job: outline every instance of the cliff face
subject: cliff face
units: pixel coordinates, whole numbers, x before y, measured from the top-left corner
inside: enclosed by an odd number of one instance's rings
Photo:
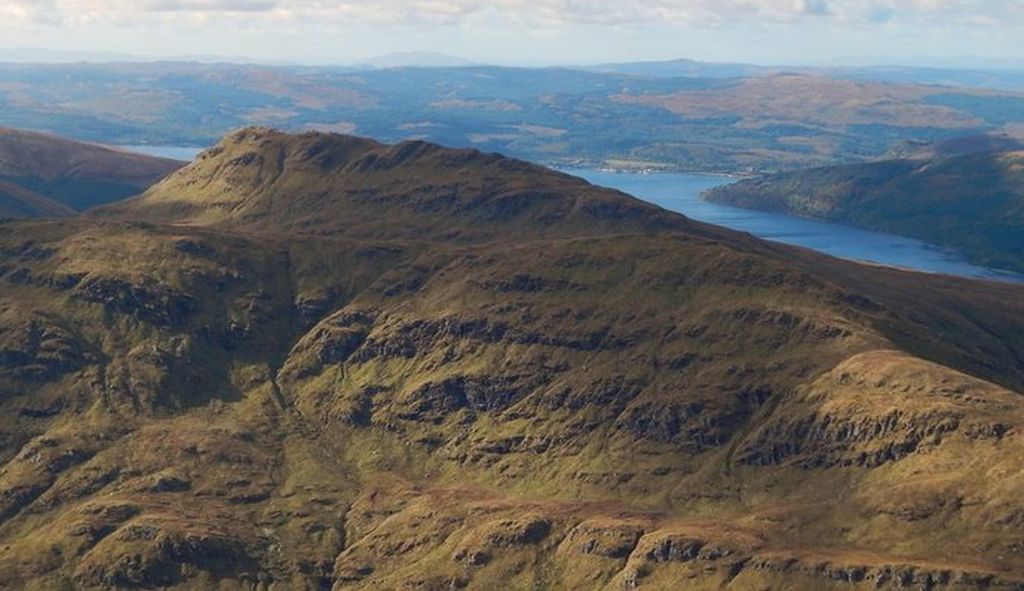
[[[900,160],[799,171],[746,180],[711,191],[705,196],[711,201],[742,207],[838,222],[917,238],[962,252],[974,262],[1014,271],[1024,270],[1024,151],[1005,151],[916,160]]]
[[[137,199],[68,222],[3,222],[0,237],[0,581],[14,587],[306,588],[698,588],[1007,588],[1024,581],[1016,526],[1024,512],[1017,490],[1024,420],[1024,291],[1016,287],[863,267],[691,222],[611,191],[516,161],[422,144],[389,147],[349,138],[245,130]]]

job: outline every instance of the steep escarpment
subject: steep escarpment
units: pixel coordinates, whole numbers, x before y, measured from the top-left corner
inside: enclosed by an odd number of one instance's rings
[[[1019,272],[1024,268],[1024,151],[990,152],[962,156],[916,160],[899,160],[798,171],[746,180],[711,191],[705,197],[711,201],[749,208],[839,222],[913,237],[962,252],[974,262]]]
[[[180,167],[184,163],[115,150],[96,145],[77,142],[50,135],[5,128],[0,128],[0,217],[64,217],[85,209],[119,200],[139,193]]]
[[[255,589],[272,585],[302,589],[461,588],[640,589],[857,588],[1009,589],[1024,582],[1018,478],[1024,422],[1024,299],[1020,288],[861,266],[707,227],[557,173],[492,156],[418,144],[388,147],[357,139],[248,130],[135,201],[64,222],[5,222],[0,236],[0,581],[14,587]],[[322,183],[316,211],[308,211],[299,178]],[[246,154],[260,143],[259,158],[235,166],[234,143]],[[307,151],[326,157],[321,180]]]

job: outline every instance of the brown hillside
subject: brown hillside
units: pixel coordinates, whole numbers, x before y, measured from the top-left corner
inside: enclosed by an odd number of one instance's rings
[[[276,587],[304,589],[673,589],[1009,589],[1024,582],[1018,530],[1024,410],[1024,288],[856,265],[703,225],[567,176],[497,157],[415,143],[389,147],[349,138],[246,130],[137,199],[74,220],[5,222],[0,231],[0,581],[14,587],[245,589]]]
[[[180,162],[141,155],[39,133],[4,128],[0,128],[0,180],[5,188],[0,195],[0,211],[5,215],[21,217],[48,217],[64,215],[135,195],[182,166]]]
[[[654,230],[685,225],[685,219],[616,191],[595,187],[578,178],[553,172],[543,167],[469,149],[455,150],[416,140],[387,146],[365,139],[335,134],[313,133],[290,135],[267,128],[248,128],[232,134],[214,148],[203,153],[180,174],[169,177],[139,197],[98,211],[99,216],[267,233],[383,239],[410,238],[465,242],[494,239],[496,235],[534,236],[547,234],[562,235],[567,231],[590,233],[613,229]]]

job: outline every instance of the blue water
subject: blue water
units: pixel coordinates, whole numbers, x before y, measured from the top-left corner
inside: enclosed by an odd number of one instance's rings
[[[750,233],[763,239],[810,248],[837,257],[936,273],[1017,282],[1024,282],[1024,275],[973,265],[957,254],[911,238],[859,229],[848,226],[714,204],[701,200],[699,195],[706,190],[732,181],[726,177],[683,173],[657,173],[647,174],[621,173],[591,169],[572,169],[565,172],[588,179],[592,183],[617,189],[694,219]],[[204,148],[171,146],[144,146],[118,146],[144,154],[181,160],[191,160]]]
[[[183,161],[191,161],[205,148],[197,147],[163,146],[137,145],[119,145],[114,147],[147,155]]]
[[[655,173],[647,174],[621,173],[589,169],[573,169],[566,172],[582,177],[595,184],[615,188],[694,219],[750,233],[758,237],[778,242],[806,247],[837,257],[944,274],[1019,282],[1024,282],[1024,275],[973,265],[957,254],[911,238],[864,230],[844,225],[802,219],[784,215],[760,212],[710,203],[700,199],[700,194],[708,189],[731,182],[730,178],[684,173]]]

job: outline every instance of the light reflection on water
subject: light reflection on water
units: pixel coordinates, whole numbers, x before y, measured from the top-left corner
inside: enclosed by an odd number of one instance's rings
[[[961,256],[914,239],[841,225],[743,209],[710,203],[698,198],[706,190],[732,181],[727,177],[680,173],[632,174],[589,169],[573,169],[565,172],[582,177],[595,184],[614,188],[697,220],[750,233],[761,238],[810,248],[838,257],[951,275],[1024,282],[1024,276],[970,264]]]

